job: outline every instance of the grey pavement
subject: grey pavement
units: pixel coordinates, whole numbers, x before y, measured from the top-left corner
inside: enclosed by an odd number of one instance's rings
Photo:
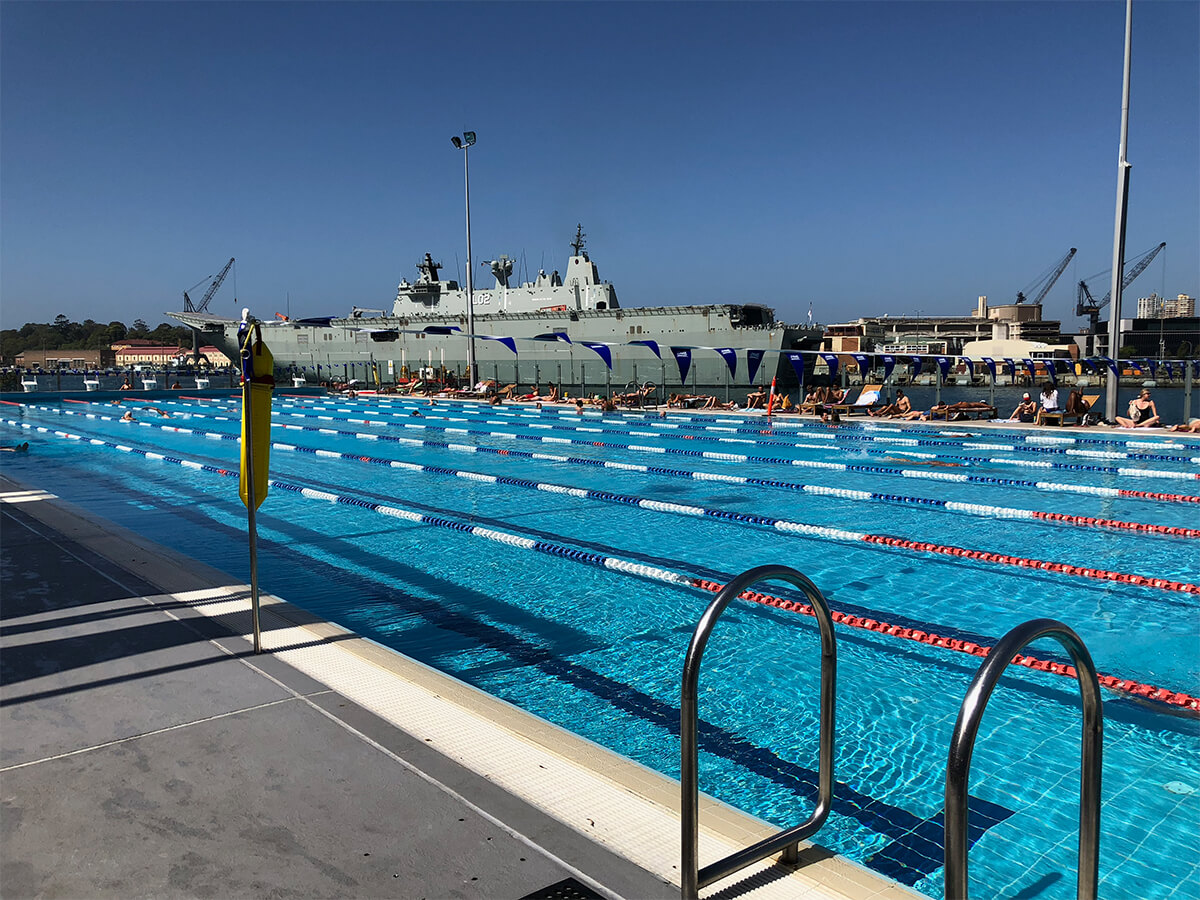
[[[395,898],[674,897],[679,890],[581,835],[270,655],[255,656],[247,642],[190,608],[144,599],[164,591],[137,574],[137,560],[102,557],[77,538],[95,523],[32,514],[32,504],[0,504],[0,895],[6,898],[41,897],[391,897]],[[188,573],[180,570],[172,590],[187,590]],[[21,487],[0,477],[0,492]]]

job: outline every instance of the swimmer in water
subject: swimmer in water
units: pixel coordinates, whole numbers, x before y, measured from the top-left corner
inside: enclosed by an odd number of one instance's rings
[[[910,465],[922,465],[940,467],[962,467],[964,464],[957,462],[953,462],[938,460],[923,460],[911,459],[903,457],[885,457],[880,460],[886,462],[895,462],[904,463]]]

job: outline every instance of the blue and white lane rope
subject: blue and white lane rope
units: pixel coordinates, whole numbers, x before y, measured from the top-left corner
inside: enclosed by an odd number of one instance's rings
[[[1200,473],[1165,471],[1124,467],[1098,466],[1011,459],[1002,457],[976,457],[946,454],[931,454],[912,452],[907,455],[936,461],[942,459],[962,460],[966,464],[980,465],[984,464],[1088,472],[1108,475],[1175,480],[1200,480]],[[406,422],[387,423],[362,419],[361,424],[399,426],[405,428],[430,428],[456,433],[612,447],[642,452],[681,453],[692,455],[695,451],[595,441],[587,441],[488,431]],[[832,464],[802,460],[775,460],[771,458],[739,454],[698,453],[704,457],[736,462],[755,461],[818,467],[827,467]],[[710,438],[688,436],[684,439],[729,443],[739,443],[818,450],[827,452],[843,450],[829,445],[792,444],[784,442]],[[310,418],[321,421],[361,423],[345,417],[317,415],[307,413],[284,413],[274,410],[273,414],[279,417]],[[579,432],[604,433],[601,429],[583,427],[543,426],[549,428]],[[853,471],[875,471],[882,474],[895,472],[885,468],[856,467]],[[861,452],[873,454],[904,451],[867,450]],[[909,474],[905,477],[930,477],[930,473],[923,473],[919,476]],[[486,422],[490,424],[510,425],[505,422]]]
[[[720,432],[765,433],[769,431],[809,431],[823,429],[820,433],[805,435],[811,439],[856,440],[849,432],[864,431],[902,435],[923,434],[942,438],[943,443],[959,441],[971,435],[959,430],[932,429],[911,424],[901,427],[884,424],[887,420],[843,421],[834,434],[819,422],[792,419],[785,416],[748,418],[730,415],[715,416],[689,415],[677,410],[665,410],[658,413],[623,410],[605,414],[589,408],[584,413],[589,418],[604,417],[646,422],[648,428],[688,427],[678,423],[699,422],[722,423],[695,427]],[[1042,432],[1021,433],[1010,430],[988,429],[985,433],[1032,444],[1077,444],[1120,445],[1149,450],[1200,450],[1183,435],[1166,442],[1121,438],[1118,431],[1102,437],[1055,435]],[[407,398],[393,400],[380,398],[361,405],[371,407],[398,405],[409,409],[413,403],[428,405],[432,399],[440,406],[465,410],[483,409],[493,414],[515,414],[508,410],[532,410],[526,405],[509,405],[497,408],[451,398]],[[541,408],[543,413],[571,419],[578,418],[574,407],[547,403]],[[333,405],[327,401],[307,395],[288,395],[283,392],[282,397],[307,405]],[[358,412],[351,407],[334,407],[346,412]],[[337,403],[353,402],[338,398]],[[664,420],[661,412],[668,413]]]
[[[622,472],[634,471],[642,473],[778,488],[853,501],[862,501],[933,508],[982,517],[1049,521],[1081,527],[1135,531],[1145,534],[1190,538],[1200,536],[1200,530],[1187,528],[1007,507],[828,487],[738,476],[718,475],[681,470],[606,462],[602,465]],[[273,441],[273,448],[314,454],[320,456],[387,465],[400,468],[521,486],[535,486],[540,490],[568,492],[583,490],[556,485],[542,485],[530,480],[400,462]],[[282,425],[278,427],[409,445],[418,444],[439,449],[460,449],[515,458],[538,459],[595,466],[595,461],[573,457],[482,447],[475,445],[451,445],[443,442],[413,441],[390,436],[293,425]],[[139,424],[174,433],[188,433],[211,438],[238,441],[239,435],[216,432],[201,432],[179,426],[140,422]],[[706,515],[745,521],[754,519],[737,519],[736,514],[719,511],[702,511]],[[96,414],[61,410],[66,414],[94,418]],[[642,498],[621,498],[623,503],[642,504]]]
[[[908,438],[877,438],[872,436],[830,435],[827,439],[837,443],[848,441],[868,443],[878,442],[906,446],[945,447],[953,445],[985,451],[1071,455],[1083,458],[1132,460],[1200,464],[1200,457],[1192,457],[1060,449],[974,442],[926,441]],[[450,421],[575,432],[655,438],[669,436],[663,431],[627,431],[614,427],[615,423],[599,422],[610,426],[603,428],[581,425],[532,424],[483,418],[445,418]],[[1094,471],[1113,475],[1112,467],[1090,467],[1071,464],[982,457],[944,453],[929,454],[910,454],[933,458],[954,460],[969,464],[1001,462],[1008,465],[1080,471]],[[715,443],[816,450],[826,452],[843,452],[841,448],[825,443],[819,444],[767,439],[679,435],[681,439]],[[379,423],[311,413],[285,413],[277,411],[279,415],[305,416],[336,421],[346,421],[365,424]],[[1147,477],[1200,478],[1200,474],[1192,473],[1156,474]],[[895,452],[890,449],[863,447],[858,452],[875,455]],[[755,434],[777,434],[773,431],[756,429]],[[281,403],[282,408],[297,408],[296,404]],[[444,418],[428,412],[426,418],[437,419]],[[384,413],[399,418],[399,413]]]
[[[1097,450],[1084,450],[1034,445],[1024,445],[966,440],[968,436],[959,434],[952,439],[944,437],[937,439],[832,433],[806,436],[810,438],[841,442],[879,443],[901,446],[947,447],[952,446],[988,451],[1067,456],[1096,459],[1149,461],[1200,464],[1200,456],[1188,456]],[[784,429],[690,425],[658,420],[646,421],[646,427],[659,431],[641,432],[626,432],[642,436],[655,436],[666,431],[693,430],[764,435],[786,433]],[[292,408],[314,408],[354,414],[360,410],[330,404],[285,402],[280,405]],[[486,407],[478,412],[476,420],[454,419],[452,421],[475,421],[490,414],[515,418],[528,418],[526,415]],[[611,414],[599,420],[611,426],[606,429],[595,429],[588,427],[574,427],[576,431],[605,431],[609,433],[626,433],[614,428]],[[775,441],[753,441],[760,444],[820,449],[818,445],[797,444]],[[419,405],[397,404],[403,409],[420,409]],[[620,423],[631,422],[630,418],[617,416]],[[402,413],[384,412],[393,417],[402,417]],[[954,459],[978,459],[974,457],[950,456]],[[560,428],[564,426],[543,425],[541,427]],[[433,414],[427,414],[428,418],[441,418]],[[1170,449],[1187,449],[1179,446]],[[509,424],[504,421],[493,424]],[[362,420],[348,419],[353,422]]]
[[[1035,569],[1076,577],[1111,581],[1183,593],[1200,594],[1200,585],[1107,570],[1078,567],[1066,564],[880,535],[792,523],[742,514],[720,514],[719,517],[747,521],[751,520],[820,540],[855,543],[971,559],[984,562]],[[646,565],[469,524],[453,519],[427,514],[269,478],[268,485],[313,499],[359,507],[419,524],[443,527],[524,548],[646,578],[689,587],[700,586],[697,578]],[[110,441],[4,419],[6,424],[30,428],[62,438],[104,447],[219,475],[237,477],[239,470],[223,468]],[[617,502],[626,502],[606,492],[581,491],[585,496]],[[313,451],[320,456],[342,456],[334,451]],[[654,509],[672,505],[650,501]],[[397,465],[394,461],[380,460],[380,464]]]
[[[835,471],[846,471],[934,480],[1028,488],[1044,491],[1087,494],[1101,497],[1141,499],[1162,502],[1200,503],[1200,496],[1161,493],[1054,482],[1041,482],[954,473],[934,472],[813,461],[777,459],[768,457],[737,457],[733,461],[747,461]],[[539,436],[450,428],[419,423],[404,423],[404,428],[525,440],[586,446],[612,447],[634,451],[728,460],[732,455],[672,448],[645,447]],[[274,427],[318,433],[474,452],[476,445],[443,443],[378,434],[343,431],[336,429],[276,422]],[[540,454],[528,454],[530,458],[577,462],[581,464],[655,472],[660,468]],[[75,415],[73,411],[52,407],[27,405],[31,408],[58,414]],[[694,477],[714,480],[733,479],[737,477],[705,473],[694,473]],[[760,479],[750,479],[746,483],[770,486],[781,483]],[[117,421],[113,417],[87,413],[85,417]],[[499,450],[495,452],[523,455],[522,451]],[[185,433],[194,430],[173,426],[171,428]],[[492,448],[482,448],[483,453]]]

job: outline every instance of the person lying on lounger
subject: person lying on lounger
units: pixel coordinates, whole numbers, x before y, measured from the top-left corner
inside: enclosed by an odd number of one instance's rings
[[[981,401],[960,401],[953,404],[947,404],[942,400],[930,410],[927,416],[922,414],[922,420],[932,420],[943,419],[947,421],[955,421],[968,419],[970,413],[990,411],[992,407],[988,403]]]

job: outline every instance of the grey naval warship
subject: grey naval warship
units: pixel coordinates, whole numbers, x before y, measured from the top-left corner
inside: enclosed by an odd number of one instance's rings
[[[584,246],[580,228],[564,274],[540,272],[534,281],[510,285],[513,263],[506,255],[489,262],[495,286],[472,291],[477,374],[467,373],[468,294],[456,281],[439,279],[440,266],[428,252],[418,266],[416,282],[400,281],[391,314],[356,308],[346,317],[262,320],[262,334],[280,373],[290,374],[294,384],[358,380],[373,388],[420,377],[451,378],[457,382],[493,379],[497,384],[546,385],[553,382],[577,397],[654,382],[662,392],[734,392],[778,378],[779,390],[796,388],[796,374],[781,350],[818,350],[821,329],[776,323],[772,307],[751,303],[653,307],[621,307],[613,285],[602,281]],[[232,359],[238,359],[238,321],[200,311],[167,313],[197,331],[201,342],[213,344]],[[686,379],[681,379],[676,350],[689,357]],[[761,361],[751,383],[749,349]],[[736,357],[732,374],[728,361]]]

